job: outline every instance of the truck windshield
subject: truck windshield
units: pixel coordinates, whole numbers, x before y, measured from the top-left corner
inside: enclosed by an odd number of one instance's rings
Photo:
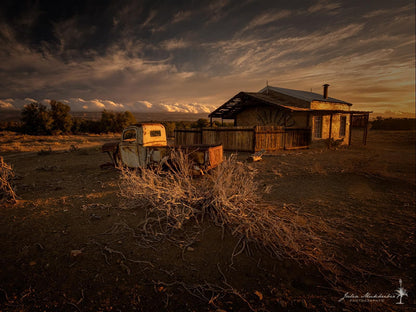
[[[123,140],[126,141],[134,141],[136,138],[136,131],[133,129],[129,130],[128,130],[124,132],[123,136]]]

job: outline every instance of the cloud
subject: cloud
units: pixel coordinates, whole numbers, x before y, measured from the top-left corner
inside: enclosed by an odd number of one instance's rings
[[[190,11],[178,11],[178,12],[174,14],[173,18],[171,23],[174,24],[179,23],[190,18],[192,14],[192,12]]]
[[[341,3],[339,2],[327,0],[319,0],[318,2],[313,5],[309,7],[307,11],[310,13],[318,13],[322,14],[323,13],[332,14],[336,14],[339,10],[341,7]]]
[[[135,1],[104,5],[98,21],[77,9],[64,16],[53,16],[46,8],[41,15],[28,12],[26,21],[16,22],[22,15],[0,18],[0,91],[1,107],[22,107],[25,98],[38,99],[57,99],[71,105],[73,110],[123,110],[205,112],[217,107],[240,91],[258,91],[268,79],[272,85],[305,90],[320,88],[323,82],[330,82],[332,92],[342,99],[353,102],[362,109],[389,105],[403,111],[414,110],[414,20],[413,4],[394,7],[385,3],[369,4],[354,4],[338,1],[315,1],[308,7],[294,1],[282,3],[246,1],[242,3],[217,0],[205,5],[195,3],[183,5],[166,1],[162,9],[160,1],[147,4]],[[358,8],[360,15],[350,13]],[[52,26],[45,30],[45,22]],[[359,89],[363,86],[370,86],[367,90]]]
[[[25,99],[17,98],[8,98],[6,99],[0,99],[0,110],[18,110],[22,109],[25,105],[33,103],[49,104],[48,100],[39,101],[35,99],[31,98],[23,98]]]
[[[391,16],[396,16],[403,13],[407,13],[411,12],[414,13],[414,5],[410,4],[408,5],[394,8],[384,9],[377,9],[365,14],[363,17],[366,18],[370,19],[374,18],[385,17],[389,18]]]
[[[224,9],[228,4],[230,2],[227,0],[213,0],[215,1],[210,1],[209,4],[206,9],[207,14],[209,18],[206,24],[215,23],[224,18],[228,15],[227,14]]]
[[[161,102],[154,104],[145,100],[140,100],[130,104],[125,104],[114,102],[116,101],[101,99],[94,99],[70,98],[68,99],[59,99],[58,101],[70,106],[72,111],[103,111],[101,110],[118,111],[147,112],[164,112],[162,113],[170,112],[193,113],[208,113],[215,109],[216,105],[209,105],[201,103],[191,103],[187,104],[175,102]],[[21,99],[13,99],[9,98],[7,99],[0,99],[0,110],[8,110],[12,109],[15,110],[22,109],[27,104],[38,102],[48,106],[51,100],[49,99],[44,99],[41,101],[29,98]]]
[[[10,99],[6,99],[2,100],[0,98],[0,110],[5,110],[16,109],[13,104],[14,100],[9,98]]]
[[[142,29],[143,28],[149,25],[156,16],[157,15],[157,11],[155,10],[151,10],[149,13],[148,17],[147,18],[141,25]]]
[[[133,106],[135,111],[149,111],[153,108],[153,104],[148,101],[142,100],[141,101],[137,101],[131,106]]]
[[[287,10],[279,10],[281,11],[269,12],[263,13],[253,18],[248,24],[242,31],[241,33],[252,29],[258,27],[266,25],[277,21],[284,18],[288,17],[292,14],[291,11]]]
[[[341,46],[343,41],[357,35],[363,28],[363,24],[353,24],[346,26],[328,31],[318,31],[299,36],[288,34],[285,36],[278,34],[276,39],[251,38],[247,39],[238,38],[233,40],[218,42],[210,46],[213,49],[217,49],[218,52],[213,55],[213,59],[210,63],[220,62],[230,64],[231,70],[253,75],[256,73],[267,72],[271,69],[279,70],[283,68],[297,67],[298,64],[304,63],[309,59],[311,63],[321,51],[323,55],[328,52],[330,47]]]
[[[72,98],[65,100],[59,100],[65,103],[70,106],[72,111],[103,111],[101,110],[121,111],[125,110],[125,106],[123,104],[112,101],[111,100],[95,99],[86,100],[81,98]]]
[[[217,105],[210,105],[199,103],[191,103],[187,104],[185,103],[171,102],[167,102],[151,103],[148,101],[143,100],[141,101],[137,101],[131,106],[134,111],[139,112],[169,112],[192,113],[209,113],[215,109]]]
[[[190,42],[187,42],[182,39],[178,39],[174,38],[172,39],[166,40],[161,43],[161,46],[165,49],[169,51],[169,50],[173,50],[186,48],[190,46],[191,45]]]
[[[197,103],[184,104],[182,103],[176,103],[170,104],[162,103],[160,104],[166,111],[171,112],[194,113],[210,113],[213,109],[214,108],[212,105],[210,106]]]

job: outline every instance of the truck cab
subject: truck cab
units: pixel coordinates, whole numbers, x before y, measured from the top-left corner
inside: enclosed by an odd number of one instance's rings
[[[150,123],[144,123],[128,127],[123,130],[122,137],[119,147],[120,156],[122,163],[131,168],[146,167],[152,163],[159,163],[167,153],[167,141],[165,128],[162,124]]]

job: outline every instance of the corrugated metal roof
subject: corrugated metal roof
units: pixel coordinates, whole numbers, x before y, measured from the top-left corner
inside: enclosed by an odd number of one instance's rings
[[[280,107],[284,109],[295,111],[309,111],[309,108],[305,108],[288,105],[271,96],[262,93],[254,92],[240,92],[235,96],[218,108],[208,115],[215,118],[220,117],[227,119],[228,118],[233,118],[243,109],[253,103],[251,101],[247,102],[247,99],[253,99],[257,101],[257,103],[263,103],[267,105],[275,105]]]
[[[310,109],[309,108],[305,108],[294,106],[282,104],[281,101],[278,100],[273,97],[266,94],[254,92],[244,92],[244,94],[246,94],[252,97],[256,98],[265,102],[277,105],[283,108],[289,109],[293,111],[310,111]]]
[[[325,99],[322,94],[320,94],[312,92],[282,88],[269,86],[260,90],[259,93],[263,93],[267,91],[267,89],[289,96],[310,102],[315,101],[329,102],[336,103],[346,104],[351,106],[352,104],[341,100],[330,97],[329,97]]]
[[[310,108],[310,103],[313,101],[319,101],[343,104],[351,106],[352,104],[336,99],[330,97],[325,100],[322,95],[316,93],[296,90],[280,88],[268,86],[268,87],[264,88],[258,92],[240,92],[221,106],[208,115],[215,118],[221,117],[225,119],[230,118],[235,118],[236,114],[237,114],[246,107],[254,103],[248,99],[256,101],[258,103],[263,103],[267,105],[275,105],[283,109],[294,111],[314,112],[316,111],[343,112],[348,113],[350,107],[346,107],[346,110],[315,110]],[[285,98],[278,95],[278,93],[288,96],[290,98]],[[266,94],[267,88],[270,92]]]

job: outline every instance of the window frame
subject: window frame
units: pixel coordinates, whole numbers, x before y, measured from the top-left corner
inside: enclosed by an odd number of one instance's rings
[[[161,137],[162,135],[161,130],[150,130],[150,134],[149,132],[150,137]]]
[[[322,139],[323,129],[323,116],[321,115],[317,115],[319,116],[314,116],[314,127],[313,132],[314,138],[321,139]]]
[[[127,142],[131,142],[136,141],[137,137],[137,131],[134,129],[128,129],[123,132],[123,136],[122,141]],[[135,134],[131,136],[130,135],[130,134]]]

